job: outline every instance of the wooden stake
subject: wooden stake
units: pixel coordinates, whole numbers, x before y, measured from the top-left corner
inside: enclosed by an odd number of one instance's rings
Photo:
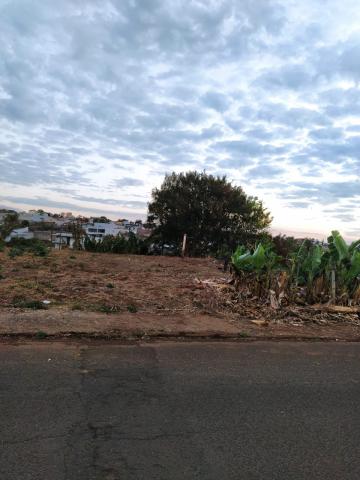
[[[331,294],[332,302],[336,303],[336,285],[335,274],[335,270],[332,270],[331,273]]]
[[[187,234],[185,233],[183,237],[182,250],[182,257],[186,256],[185,255],[186,248]]]

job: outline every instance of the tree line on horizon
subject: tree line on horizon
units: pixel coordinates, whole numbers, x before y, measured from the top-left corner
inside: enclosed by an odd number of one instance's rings
[[[239,244],[251,247],[260,241],[272,244],[276,251],[281,254],[281,250],[293,249],[298,245],[298,241],[292,237],[281,236],[271,237],[268,230],[272,220],[271,214],[257,197],[247,195],[241,187],[233,185],[225,176],[215,176],[205,172],[190,171],[186,172],[166,174],[161,187],[153,189],[148,207],[146,227],[152,230],[151,236],[144,240],[136,239],[131,236],[127,239],[105,238],[98,243],[87,238],[82,247],[87,250],[103,252],[126,253],[161,253],[165,250],[174,254],[180,254],[184,234],[186,234],[186,254],[190,256],[204,256],[208,255],[229,258]],[[0,229],[1,238],[4,239],[12,229],[22,225],[19,221],[16,213],[12,212],[6,216]],[[81,248],[80,241],[77,246]]]

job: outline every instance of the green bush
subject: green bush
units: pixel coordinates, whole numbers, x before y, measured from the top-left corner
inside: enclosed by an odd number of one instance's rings
[[[20,256],[24,254],[24,250],[18,247],[14,246],[15,247],[11,247],[8,254],[10,258],[15,258],[16,256]]]
[[[86,251],[107,253],[128,254],[148,254],[149,250],[148,241],[137,238],[133,233],[130,233],[128,237],[107,235],[98,241],[93,239],[89,237],[86,237],[84,243],[84,248]]]
[[[48,334],[46,332],[42,331],[38,331],[37,333],[36,331],[35,337],[38,339],[44,339],[48,337]]]
[[[127,306],[127,310],[131,313],[136,313],[138,310],[136,306],[132,304],[131,304]]]
[[[13,238],[8,244],[10,248],[9,255],[12,258],[22,255],[26,253],[30,253],[36,256],[44,257],[49,253],[49,249],[45,242],[37,239],[33,239]]]
[[[27,308],[35,310],[46,309],[48,308],[45,304],[38,300],[18,300],[13,303],[13,306],[17,308]]]

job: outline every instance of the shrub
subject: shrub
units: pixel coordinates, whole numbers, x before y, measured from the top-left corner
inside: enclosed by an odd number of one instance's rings
[[[12,259],[13,257],[21,255],[25,253],[30,253],[34,255],[43,257],[48,254],[49,250],[45,242],[37,239],[32,239],[14,238],[9,242],[10,250],[9,255]]]
[[[36,331],[35,337],[38,339],[43,339],[49,336],[48,335],[47,333],[42,331],[38,331],[37,333]]]
[[[84,250],[93,252],[125,254],[149,254],[149,248],[148,241],[137,238],[133,233],[130,233],[128,237],[107,235],[98,241],[88,237],[85,238],[84,245]]]
[[[118,305],[114,305],[102,304],[96,306],[95,309],[100,312],[109,314],[112,313],[116,313],[120,311],[121,309],[122,308]]]
[[[18,300],[13,303],[13,306],[17,308],[27,308],[35,310],[42,309],[47,309],[47,307],[45,304],[38,300]]]
[[[78,311],[84,310],[84,306],[83,305],[79,303],[76,303],[72,305],[71,309],[75,311],[76,310],[80,310]]]
[[[138,310],[136,306],[132,304],[131,304],[127,306],[127,310],[131,313],[136,313]]]
[[[8,254],[10,258],[15,258],[16,256],[20,256],[24,254],[24,250],[15,246],[10,249]]]

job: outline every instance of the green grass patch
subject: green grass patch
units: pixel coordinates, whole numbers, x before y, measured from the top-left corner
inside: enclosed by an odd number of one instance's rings
[[[22,300],[18,299],[20,300],[15,300],[12,305],[16,308],[26,308],[34,310],[43,310],[47,309],[47,306],[42,302],[38,300]]]
[[[131,313],[135,313],[139,310],[138,309],[135,305],[131,304],[127,306],[127,310]]]
[[[46,332],[42,331],[38,331],[37,333],[36,331],[35,338],[40,339],[44,339],[49,336],[48,335]]]
[[[241,332],[237,335],[241,338],[246,338],[250,337],[250,334],[247,332],[243,331]]]
[[[117,313],[121,311],[121,306],[119,305],[113,304],[107,304],[103,303],[105,304],[95,305],[93,306],[93,310],[103,313],[110,314]]]

